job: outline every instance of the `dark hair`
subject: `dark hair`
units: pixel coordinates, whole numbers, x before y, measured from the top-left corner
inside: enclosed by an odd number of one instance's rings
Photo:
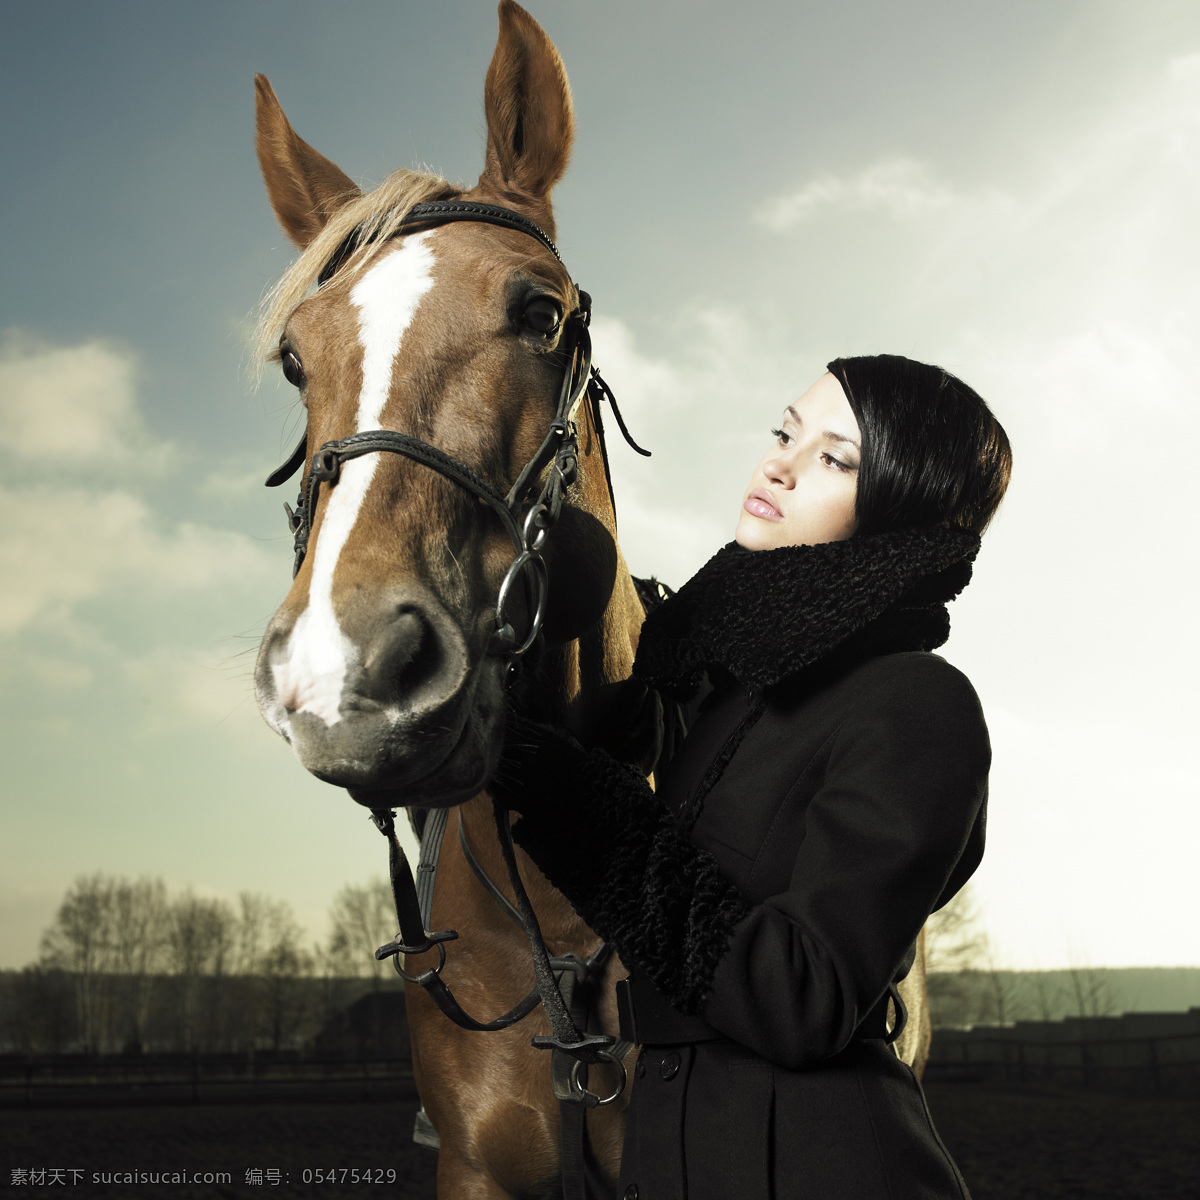
[[[1010,480],[1012,457],[1007,435],[982,398],[964,383],[941,368],[892,354],[834,359],[827,368],[840,381],[858,423],[862,441],[856,503],[858,533],[873,533],[936,523],[981,534],[995,514]]]

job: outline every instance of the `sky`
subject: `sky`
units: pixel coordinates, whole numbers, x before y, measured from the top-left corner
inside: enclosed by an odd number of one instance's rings
[[[1200,8],[1191,0],[844,0],[840,3],[546,0],[530,7],[562,52],[574,93],[578,133],[571,170],[554,195],[560,250],[594,300],[596,357],[649,461],[612,445],[622,548],[633,571],[680,584],[732,535],[743,489],[781,411],[839,354],[893,352],[945,365],[988,399],[1014,443],[1014,484],[953,615],[946,655],[973,679],[995,744],[986,857],[973,886],[999,967],[1200,965],[1195,849],[1200,840],[1200,770],[1195,761],[1196,446],[1200,440]],[[384,872],[384,843],[352,800],[308,776],[256,713],[250,678],[258,637],[289,586],[291,552],[277,493],[260,484],[291,448],[299,427],[293,392],[271,373],[257,380],[248,355],[256,305],[293,256],[269,211],[253,152],[253,72],[267,73],[298,132],[365,187],[399,166],[423,166],[472,183],[483,165],[482,85],[497,30],[491,2],[65,3],[18,1],[0,8],[0,579],[0,968],[30,961],[64,891],[78,874],[153,875],[212,897],[257,890],[287,900],[316,939],[335,891]]]

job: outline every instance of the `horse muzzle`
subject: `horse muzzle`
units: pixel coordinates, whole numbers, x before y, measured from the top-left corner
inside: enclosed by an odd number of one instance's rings
[[[494,766],[496,734],[503,708],[503,661],[471,653],[460,627],[437,602],[420,595],[392,595],[337,619],[308,608],[295,619],[282,610],[266,632],[256,667],[256,689],[263,716],[289,743],[304,767],[323,781],[350,789],[365,805],[454,804],[478,792]]]

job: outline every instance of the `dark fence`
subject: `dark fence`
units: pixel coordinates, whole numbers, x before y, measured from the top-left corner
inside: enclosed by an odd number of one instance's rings
[[[416,1096],[411,1064],[407,1059],[325,1059],[284,1055],[188,1055],[106,1056],[0,1056],[0,1108],[124,1105],[205,1104],[303,1101],[307,1102],[410,1099]]]
[[[1005,1025],[975,1026],[963,1029],[939,1028],[935,1032],[925,1078],[930,1081],[1001,1079],[1017,1082],[1045,1081],[1092,1088],[1110,1088],[1191,1095],[1200,1094],[1200,1007],[1181,1013],[1128,1013],[1119,1017],[1068,1018],[1060,1021],[1021,1021]]]

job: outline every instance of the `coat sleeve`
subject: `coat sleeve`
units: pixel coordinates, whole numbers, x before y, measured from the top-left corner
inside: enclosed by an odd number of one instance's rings
[[[990,746],[979,702],[969,682],[954,667],[933,656],[900,656],[881,659],[866,678],[854,712],[833,734],[823,782],[806,809],[804,835],[787,890],[751,908],[738,923],[714,971],[704,1010],[705,1019],[721,1032],[784,1066],[800,1066],[838,1053],[880,997],[930,913],[964,883],[980,859]]]
[[[823,784],[808,805],[804,835],[787,890],[753,905],[720,871],[715,859],[682,832],[642,778],[601,751],[592,751],[566,779],[570,795],[514,826],[516,839],[589,924],[683,1013],[700,1014],[718,1031],[781,1065],[795,1067],[831,1056],[847,1045],[857,1024],[878,1001],[927,917],[947,889],[960,886],[977,864],[982,844],[971,836],[982,816],[991,750],[975,691],[959,672],[934,656],[907,657],[902,669],[886,659],[866,674],[854,715],[833,732]]]

